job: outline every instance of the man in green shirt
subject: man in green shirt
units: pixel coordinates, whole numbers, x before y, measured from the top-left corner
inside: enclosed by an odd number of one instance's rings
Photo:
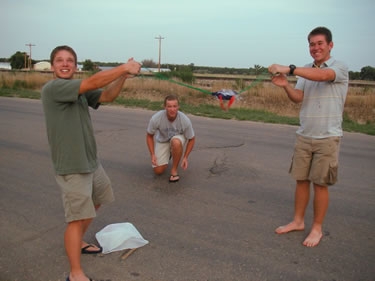
[[[96,210],[103,204],[114,201],[111,183],[97,157],[96,143],[89,111],[89,107],[96,109],[104,102],[111,102],[119,95],[126,79],[139,73],[141,65],[131,58],[125,63],[112,69],[99,72],[86,79],[72,79],[77,69],[77,56],[74,50],[68,46],[58,46],[51,52],[51,68],[54,73],[55,79],[46,83],[42,90],[42,99],[45,116],[48,139],[57,182],[61,188],[67,226],[64,237],[65,247],[70,264],[70,273],[66,280],[75,281],[89,280],[82,269],[80,261],[80,254],[97,253],[101,252],[101,248],[84,242],[83,237],[92,220],[96,215]],[[107,86],[104,90],[100,88]]]

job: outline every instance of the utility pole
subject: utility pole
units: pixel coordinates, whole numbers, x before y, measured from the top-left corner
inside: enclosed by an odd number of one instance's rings
[[[24,69],[28,68],[27,67],[27,52],[24,52]]]
[[[28,66],[29,70],[31,70],[32,56],[32,46],[36,46],[36,45],[29,43],[30,44],[25,44],[25,46],[29,46],[29,50],[30,50],[29,54],[31,55],[29,55]]]
[[[158,72],[160,72],[160,68],[161,56],[161,40],[166,38],[162,37],[159,35],[159,37],[156,37],[154,38],[159,40],[159,55],[158,68]]]

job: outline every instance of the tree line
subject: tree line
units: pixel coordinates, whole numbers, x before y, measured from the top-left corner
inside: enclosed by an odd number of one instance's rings
[[[256,64],[254,66],[247,68],[212,67],[208,66],[197,66],[192,63],[187,65],[175,64],[161,64],[160,68],[170,69],[172,73],[168,75],[187,76],[199,73],[203,74],[251,75],[256,75],[267,72],[267,68]],[[27,64],[30,58],[26,52],[18,51],[9,58],[0,58],[0,62],[9,62],[13,70],[28,68]],[[375,81],[375,67],[369,66],[364,66],[359,72],[349,71],[349,80],[358,80]],[[82,65],[82,70],[95,72],[100,70],[100,66],[113,67],[120,65],[122,63],[114,62],[95,62],[89,59],[78,63]],[[157,68],[160,66],[151,59],[146,59],[142,61],[142,66],[146,68]],[[35,60],[31,60],[31,64],[34,64],[40,61]]]

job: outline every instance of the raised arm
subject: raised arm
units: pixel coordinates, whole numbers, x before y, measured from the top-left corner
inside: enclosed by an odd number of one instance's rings
[[[293,72],[294,75],[302,77],[309,80],[316,81],[334,81],[335,79],[335,75],[336,75],[334,70],[330,68],[324,68],[302,67],[296,67]],[[274,64],[268,67],[268,69],[270,73],[274,75],[277,74],[284,74],[286,75],[290,73],[290,68],[289,66]]]
[[[99,89],[104,87],[108,85],[117,79],[121,78],[118,83],[122,85],[126,79],[128,75],[136,75],[140,72],[141,64],[135,61],[131,57],[127,63],[123,64],[112,69],[101,71],[83,80],[80,86],[79,94],[82,94],[88,91]],[[115,85],[115,89],[118,89],[118,84],[117,87]],[[121,91],[121,86],[120,89]]]
[[[299,103],[303,101],[303,97],[304,97],[303,91],[295,89],[290,85],[287,79],[286,75],[282,74],[278,74],[278,75],[273,76],[271,82],[275,85],[283,88],[287,94],[289,99],[293,102],[295,103]]]

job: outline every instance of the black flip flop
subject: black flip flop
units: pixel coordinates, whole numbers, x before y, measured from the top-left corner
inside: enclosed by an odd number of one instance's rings
[[[98,246],[97,246],[99,249],[100,250],[90,251],[87,249],[91,247],[96,247],[96,246],[92,244],[88,244],[88,245],[82,248],[81,250],[81,254],[97,254],[102,253],[102,249],[103,251],[102,247]]]
[[[178,182],[180,178],[179,179],[179,175],[170,175],[169,182]]]

